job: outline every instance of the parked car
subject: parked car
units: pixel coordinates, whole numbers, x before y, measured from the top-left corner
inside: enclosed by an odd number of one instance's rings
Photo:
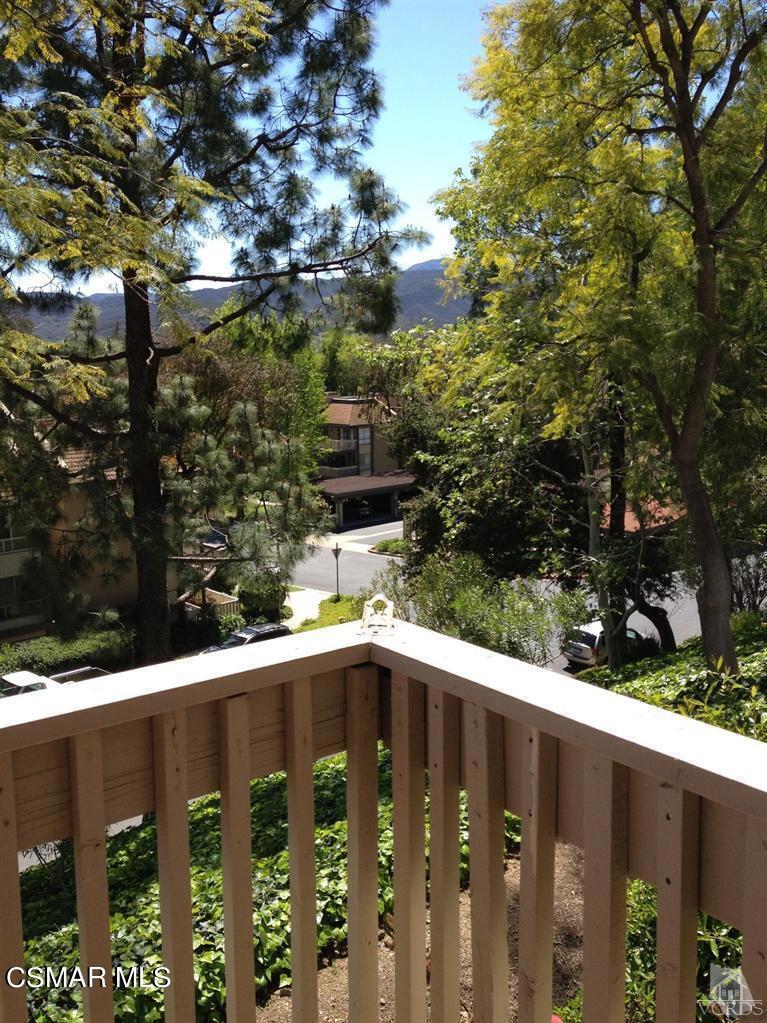
[[[572,631],[565,640],[562,651],[570,664],[575,667],[593,667],[602,665],[607,662],[607,651],[603,623],[597,620]],[[626,632],[630,660],[632,653],[636,654],[647,641],[648,637],[637,630],[629,627]]]
[[[29,671],[21,671],[9,673],[0,679],[0,698],[17,695],[21,695],[28,692],[57,688],[61,685],[110,675],[111,673],[101,668],[89,666],[55,674],[49,677],[35,674]]]
[[[102,668],[91,666],[87,666],[51,675],[50,679],[58,683],[64,684],[72,682],[77,682],[111,675],[112,673]]]
[[[14,696],[36,691],[59,688],[60,683],[49,678],[35,674],[29,671],[19,671],[10,673],[0,678],[0,698]]]
[[[292,635],[292,631],[285,624],[275,623],[265,623],[257,625],[246,626],[233,632],[220,644],[208,647],[199,652],[204,654],[251,644],[278,637]]]

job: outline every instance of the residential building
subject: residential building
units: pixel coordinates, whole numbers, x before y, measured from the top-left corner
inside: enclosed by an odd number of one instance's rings
[[[47,631],[54,615],[49,593],[45,592],[38,573],[30,570],[29,559],[46,555],[66,561],[70,557],[73,538],[83,517],[88,514],[94,477],[88,453],[75,449],[68,449],[61,455],[61,463],[69,473],[70,483],[60,502],[56,519],[49,531],[47,545],[29,536],[23,522],[23,512],[15,505],[9,493],[0,498],[0,640],[29,638]],[[82,550],[90,569],[77,575],[76,590],[85,597],[89,608],[125,608],[135,603],[137,596],[137,579],[135,561],[129,541],[124,535],[113,538],[108,564],[99,553]],[[168,597],[172,602],[178,595],[175,565],[171,565],[168,575]],[[116,479],[115,470],[106,470],[106,479]]]
[[[324,494],[334,512],[336,529],[358,526],[368,522],[392,520],[401,517],[400,501],[414,489],[415,477],[402,471],[389,452],[382,427],[394,413],[377,398],[330,395],[326,412],[328,452],[319,470]]]
[[[25,564],[35,551],[34,543],[27,534],[21,517],[10,504],[1,504],[0,509],[0,640],[10,634],[34,634],[40,630],[45,621],[45,611],[41,593],[35,592],[33,581],[25,572]]]

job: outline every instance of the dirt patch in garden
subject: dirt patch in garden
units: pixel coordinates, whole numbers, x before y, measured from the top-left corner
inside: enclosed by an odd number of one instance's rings
[[[557,848],[555,879],[554,1004],[564,1004],[580,988],[582,949],[582,853],[571,846],[559,844]],[[318,973],[319,1023],[347,1023],[347,959],[340,958],[325,964]],[[510,957],[509,984],[509,1020],[513,1023],[517,1020],[517,980],[518,916],[520,863],[515,859],[507,863],[506,876],[509,950]],[[379,949],[379,1023],[394,1023],[394,961],[393,938],[382,933]],[[468,891],[460,894],[462,1019],[470,1021],[472,1000],[470,900]],[[291,998],[287,990],[281,995],[276,995],[256,1011],[256,1023],[291,1023]]]

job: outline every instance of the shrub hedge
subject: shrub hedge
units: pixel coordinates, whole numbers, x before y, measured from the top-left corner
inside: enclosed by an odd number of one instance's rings
[[[0,675],[22,670],[28,670],[44,676],[79,667],[94,666],[113,671],[130,667],[133,647],[133,633],[123,628],[105,630],[88,629],[70,638],[46,636],[12,644],[0,645]]]

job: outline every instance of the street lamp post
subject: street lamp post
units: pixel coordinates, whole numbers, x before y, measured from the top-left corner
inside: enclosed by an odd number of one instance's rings
[[[341,551],[340,545],[336,542],[335,546],[332,550],[336,563],[336,593],[337,601],[340,600],[339,575],[339,558]]]

